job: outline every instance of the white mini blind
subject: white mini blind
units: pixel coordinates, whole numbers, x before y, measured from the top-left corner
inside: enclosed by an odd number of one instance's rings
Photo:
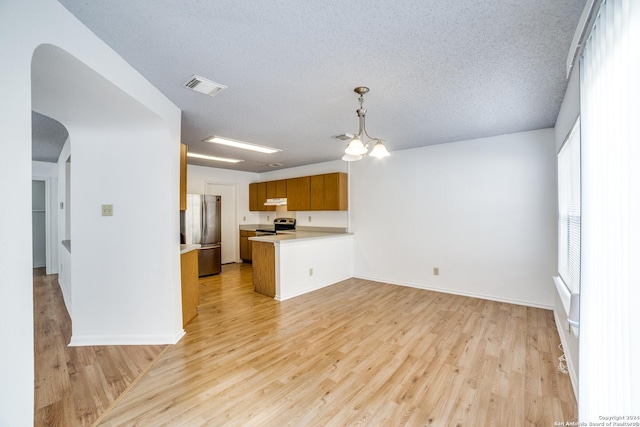
[[[581,189],[580,178],[580,119],[578,119],[558,154],[558,273],[571,294],[578,294],[580,290],[580,263],[581,201],[580,193]]]
[[[605,416],[640,416],[640,299],[640,150],[640,0],[606,0],[601,5],[590,35],[585,44],[581,66],[582,232],[582,260],[580,306],[579,385],[579,417],[581,422],[597,422]],[[620,422],[637,422],[622,418]]]

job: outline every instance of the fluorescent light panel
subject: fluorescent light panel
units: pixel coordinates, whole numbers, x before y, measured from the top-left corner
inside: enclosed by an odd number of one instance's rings
[[[207,160],[217,161],[231,163],[238,163],[244,161],[244,160],[239,159],[225,158],[206,155],[197,153],[189,152],[188,151],[187,156],[190,157]]]
[[[249,143],[221,137],[215,135],[211,137],[204,140],[206,142],[210,142],[229,146],[243,149],[255,151],[263,153],[270,154],[282,151],[282,150],[264,146]]]

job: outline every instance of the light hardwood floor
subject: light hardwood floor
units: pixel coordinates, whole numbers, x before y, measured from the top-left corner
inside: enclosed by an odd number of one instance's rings
[[[201,299],[198,316],[186,328],[187,334],[177,345],[169,347],[159,359],[100,421],[101,425],[276,426],[424,425],[437,426],[553,426],[555,421],[569,421],[577,419],[576,403],[568,376],[558,372],[559,340],[551,311],[353,279],[281,303],[252,291],[250,265],[223,266],[223,274],[200,281]]]
[[[43,268],[34,269],[34,369],[35,373],[34,396],[34,426],[87,426],[92,424],[161,353],[166,346],[111,346],[67,347],[71,337],[71,322],[65,306],[56,275],[45,276]]]

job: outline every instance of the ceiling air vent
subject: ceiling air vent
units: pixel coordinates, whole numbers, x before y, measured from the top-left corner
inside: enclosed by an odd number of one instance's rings
[[[196,75],[193,75],[183,86],[206,95],[212,96],[216,95],[228,87],[226,86],[204,78]]]
[[[355,136],[355,135],[347,133],[343,134],[337,135],[335,135],[331,137],[342,141],[351,141]]]

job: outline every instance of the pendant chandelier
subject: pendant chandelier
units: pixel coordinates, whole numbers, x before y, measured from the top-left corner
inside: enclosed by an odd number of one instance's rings
[[[359,120],[359,132],[350,141],[341,160],[350,161],[355,161],[360,160],[368,153],[370,145],[374,145],[368,155],[378,158],[386,157],[390,155],[383,143],[381,139],[371,137],[366,131],[365,124],[366,109],[362,108],[364,100],[363,95],[369,91],[369,88],[361,86],[354,89],[355,93],[359,94],[359,98],[360,108],[356,110]]]

